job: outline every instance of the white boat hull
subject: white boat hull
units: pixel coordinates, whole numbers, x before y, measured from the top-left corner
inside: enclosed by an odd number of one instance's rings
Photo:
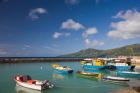
[[[121,82],[125,81],[129,81],[129,79],[128,78],[118,77],[108,76],[103,79],[107,80],[120,81],[120,82],[123,81]]]
[[[20,86],[21,85],[16,84],[15,90],[16,88],[16,93],[21,93],[22,90],[22,93],[42,93],[42,91],[33,89],[28,88]]]
[[[17,84],[23,87],[24,87],[37,90],[43,90],[44,89],[41,85],[29,84],[25,82],[16,81]]]

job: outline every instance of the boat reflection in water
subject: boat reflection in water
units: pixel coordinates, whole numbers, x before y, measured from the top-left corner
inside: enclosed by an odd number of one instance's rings
[[[16,84],[15,90],[16,88],[16,93],[43,93],[43,91],[40,91],[27,88],[17,85]]]
[[[63,75],[54,73],[53,76],[54,79],[64,79],[65,77]]]
[[[74,77],[73,76],[73,74],[68,74],[58,73],[54,71],[54,73],[52,75],[53,79],[66,79]]]

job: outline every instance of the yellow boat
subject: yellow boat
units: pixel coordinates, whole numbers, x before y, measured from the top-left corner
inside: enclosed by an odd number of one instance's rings
[[[79,71],[77,71],[77,74],[88,76],[96,76],[96,77],[100,74],[96,73],[91,72],[93,73],[89,72]]]
[[[73,73],[73,69],[69,68],[71,67],[66,66],[62,66],[58,64],[53,64],[52,66],[57,72],[64,73]]]
[[[105,61],[101,59],[85,59],[79,63],[83,64],[82,65],[84,69],[100,69],[104,68],[105,64]]]

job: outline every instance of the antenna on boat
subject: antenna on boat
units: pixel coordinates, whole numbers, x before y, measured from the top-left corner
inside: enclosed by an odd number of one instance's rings
[[[133,54],[129,56],[134,57],[134,53],[133,48],[128,48],[129,52],[130,50],[130,55],[131,53]]]
[[[130,57],[132,60],[134,56],[134,53],[133,48],[129,47],[131,48],[128,48],[132,54]],[[135,60],[135,64],[136,66],[136,62]]]

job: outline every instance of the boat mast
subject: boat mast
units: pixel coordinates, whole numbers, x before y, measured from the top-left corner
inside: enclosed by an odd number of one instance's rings
[[[130,50],[130,54],[133,54],[129,56],[131,57],[129,58],[133,59],[134,57],[134,53],[133,48],[127,48]],[[136,60],[135,63],[136,65]]]

